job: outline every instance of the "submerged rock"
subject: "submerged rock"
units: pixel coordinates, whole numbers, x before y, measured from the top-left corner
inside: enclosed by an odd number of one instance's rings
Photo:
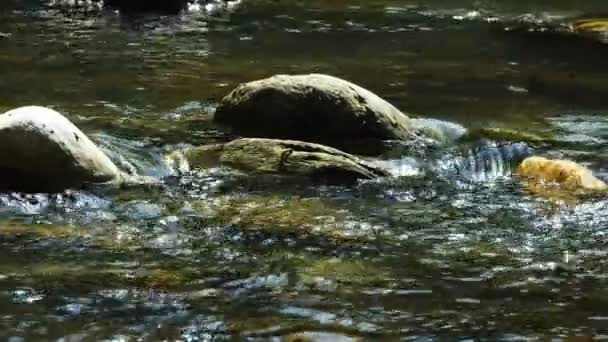
[[[283,337],[282,341],[287,342],[352,342],[361,341],[361,339],[354,337],[349,336],[331,332],[302,331],[300,332],[289,334]]]
[[[575,162],[569,160],[549,159],[537,156],[533,156],[524,160],[519,166],[517,170],[518,175],[524,178],[528,179],[530,188],[534,193],[544,193],[544,190],[556,188],[574,193],[590,193],[607,191],[608,187],[605,182],[595,177],[591,170]]]
[[[412,120],[392,105],[370,91],[347,81],[331,76],[320,74],[280,75],[240,85],[222,100],[215,114],[214,122],[231,128],[236,134],[252,137],[292,139],[345,147],[342,142],[367,140],[372,141],[409,139],[416,133],[412,125]]]
[[[366,221],[365,213],[353,212],[343,205],[334,201],[317,197],[302,197],[293,193],[265,194],[249,193],[245,195],[239,191],[234,193],[219,193],[212,197],[191,202],[192,211],[191,216],[202,219],[208,225],[236,228],[250,237],[264,238],[269,237],[283,239],[297,236],[300,242],[352,244],[364,243],[381,239],[380,233],[384,226]]]
[[[345,227],[349,219],[348,212],[334,207],[328,203],[316,198],[303,198],[296,196],[261,195],[235,196],[220,196],[215,197],[211,200],[203,200],[192,203],[195,213],[216,224],[237,226],[247,232],[263,232],[278,236],[298,235],[303,236],[321,236],[325,239],[335,238],[340,239],[356,238],[345,233]]]
[[[369,179],[388,175],[387,171],[367,164],[362,160],[354,156],[333,148],[317,144],[298,141],[255,138],[243,138],[225,144],[211,145],[191,148],[182,153],[190,168],[204,168],[217,164],[228,166],[248,173],[296,175],[327,178],[339,181],[352,181],[358,179]],[[179,161],[179,151],[168,158],[173,161]]]
[[[484,127],[472,130],[467,134],[463,136],[463,140],[470,141],[476,141],[482,139],[487,139],[495,141],[508,142],[518,142],[535,144],[552,143],[555,139],[549,136],[514,129],[504,128]]]
[[[120,172],[114,164],[85,134],[66,118],[56,111],[47,108],[35,106],[26,106],[9,111],[0,116],[0,189],[5,190],[44,192],[62,191],[67,188],[80,187],[86,183],[100,183],[112,181],[119,178]]]
[[[418,118],[412,120],[414,127],[424,135],[440,142],[447,143],[455,141],[459,139],[467,134],[467,129],[462,125],[452,122],[429,118]]]
[[[298,273],[303,283],[308,284],[313,283],[321,279],[341,284],[357,284],[371,287],[385,282],[389,275],[376,265],[365,260],[334,258],[322,258],[311,261],[309,260],[302,261],[303,266]]]
[[[126,13],[141,12],[155,12],[175,14],[178,13],[186,7],[188,3],[188,0],[105,0],[104,2],[105,6],[116,8]]]

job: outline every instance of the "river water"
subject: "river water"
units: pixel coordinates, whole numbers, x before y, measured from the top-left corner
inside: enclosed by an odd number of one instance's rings
[[[579,37],[516,29],[522,20],[548,26],[578,15],[606,12],[606,1],[467,1],[463,0],[285,1],[244,0],[231,8],[208,11],[196,6],[177,16],[124,17],[114,12],[68,7],[50,8],[33,1],[13,0],[0,6],[0,110],[34,104],[52,107],[68,116],[128,171],[163,178],[162,184],[111,189],[103,188],[52,194],[0,193],[0,337],[21,340],[91,341],[96,340],[287,340],[308,337],[319,340],[515,340],[555,338],[608,339],[608,199],[543,198],[532,193],[516,178],[493,173],[466,179],[420,170],[404,151],[393,151],[377,162],[389,165],[400,177],[345,186],[320,184],[301,179],[248,176],[221,167],[179,176],[164,163],[163,155],[181,147],[231,139],[210,121],[217,102],[237,84],[275,74],[321,72],[345,78],[372,90],[411,115],[452,121],[469,128],[498,127],[553,137],[539,149],[546,154],[572,159],[590,167],[598,177],[608,179],[608,46]],[[446,166],[461,152],[456,147],[436,153]]]

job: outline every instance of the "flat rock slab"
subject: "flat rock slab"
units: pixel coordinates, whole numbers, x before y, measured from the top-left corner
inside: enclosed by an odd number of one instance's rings
[[[225,144],[207,145],[188,149],[183,154],[186,160],[192,168],[204,168],[219,164],[250,173],[269,174],[296,175],[327,178],[332,180],[348,182],[358,179],[369,179],[390,175],[387,171],[367,164],[362,160],[354,156],[336,149],[322,145],[290,140],[282,140],[259,138],[242,138]]]
[[[77,127],[60,113],[47,108],[35,106],[16,108],[0,115],[0,190],[7,190],[43,192],[53,192],[81,186],[85,183],[99,183],[112,181],[119,177],[120,172],[113,162]]]
[[[415,131],[409,118],[395,107],[372,92],[342,79],[322,74],[310,74],[306,75],[278,75],[268,78],[243,84],[224,97],[217,109],[214,118],[214,122],[228,127],[235,133],[241,136],[298,140],[334,146],[345,146],[335,142],[370,140],[398,140],[411,138]]]

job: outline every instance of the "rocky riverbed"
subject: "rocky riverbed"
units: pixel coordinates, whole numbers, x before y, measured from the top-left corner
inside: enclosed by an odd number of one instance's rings
[[[463,1],[282,2],[250,0],[209,12],[211,2],[192,2],[172,14],[151,11],[125,11],[109,5],[82,10],[81,4],[27,0],[0,3],[0,109],[2,113],[36,104],[63,116],[36,130],[46,134],[19,134],[21,153],[4,152],[2,166],[19,165],[41,140],[65,147],[74,135],[53,140],[56,123],[64,122],[104,161],[107,178],[77,179],[83,168],[60,168],[49,152],[28,158],[30,173],[65,180],[60,189],[0,192],[0,337],[15,340],[295,340],[466,339],[508,340],[581,337],[599,339],[606,334],[605,248],[608,202],[602,181],[608,179],[605,89],[605,47],[602,36],[604,2],[534,1]],[[325,98],[315,91],[327,85],[327,78],[308,83],[304,100],[285,101],[270,94],[244,111],[232,105],[247,95],[247,85],[279,75],[312,75],[337,76],[340,90]],[[314,115],[299,116],[288,135],[290,114],[303,114],[305,104],[315,107]],[[78,164],[78,154],[64,153],[63,165]],[[115,169],[136,181],[113,183]],[[345,105],[364,120],[345,117],[339,106]],[[341,114],[340,123],[324,121],[328,112]],[[246,117],[267,108],[270,117]],[[25,184],[19,176],[8,184]],[[551,177],[538,178],[538,168]]]

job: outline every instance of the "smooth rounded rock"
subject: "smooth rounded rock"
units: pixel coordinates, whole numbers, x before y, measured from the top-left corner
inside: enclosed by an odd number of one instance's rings
[[[317,143],[344,148],[343,141],[382,140],[399,140],[411,138],[415,133],[411,120],[395,107],[372,92],[345,80],[331,76],[320,74],[306,75],[278,75],[268,78],[243,84],[224,97],[217,109],[214,118],[215,123],[229,127],[234,133],[248,137],[255,137],[298,140]]]
[[[517,170],[519,175],[529,180],[533,189],[541,189],[549,187],[555,187],[575,193],[604,192],[608,190],[606,183],[594,176],[591,170],[571,160],[552,159],[536,156],[532,156],[522,161]]]
[[[61,114],[51,109],[35,106],[28,106],[10,110],[0,116],[0,189],[33,192],[48,192],[61,191],[67,188],[80,187],[86,183],[100,183],[107,182],[117,179],[120,174],[119,170],[109,158],[77,127]]]

